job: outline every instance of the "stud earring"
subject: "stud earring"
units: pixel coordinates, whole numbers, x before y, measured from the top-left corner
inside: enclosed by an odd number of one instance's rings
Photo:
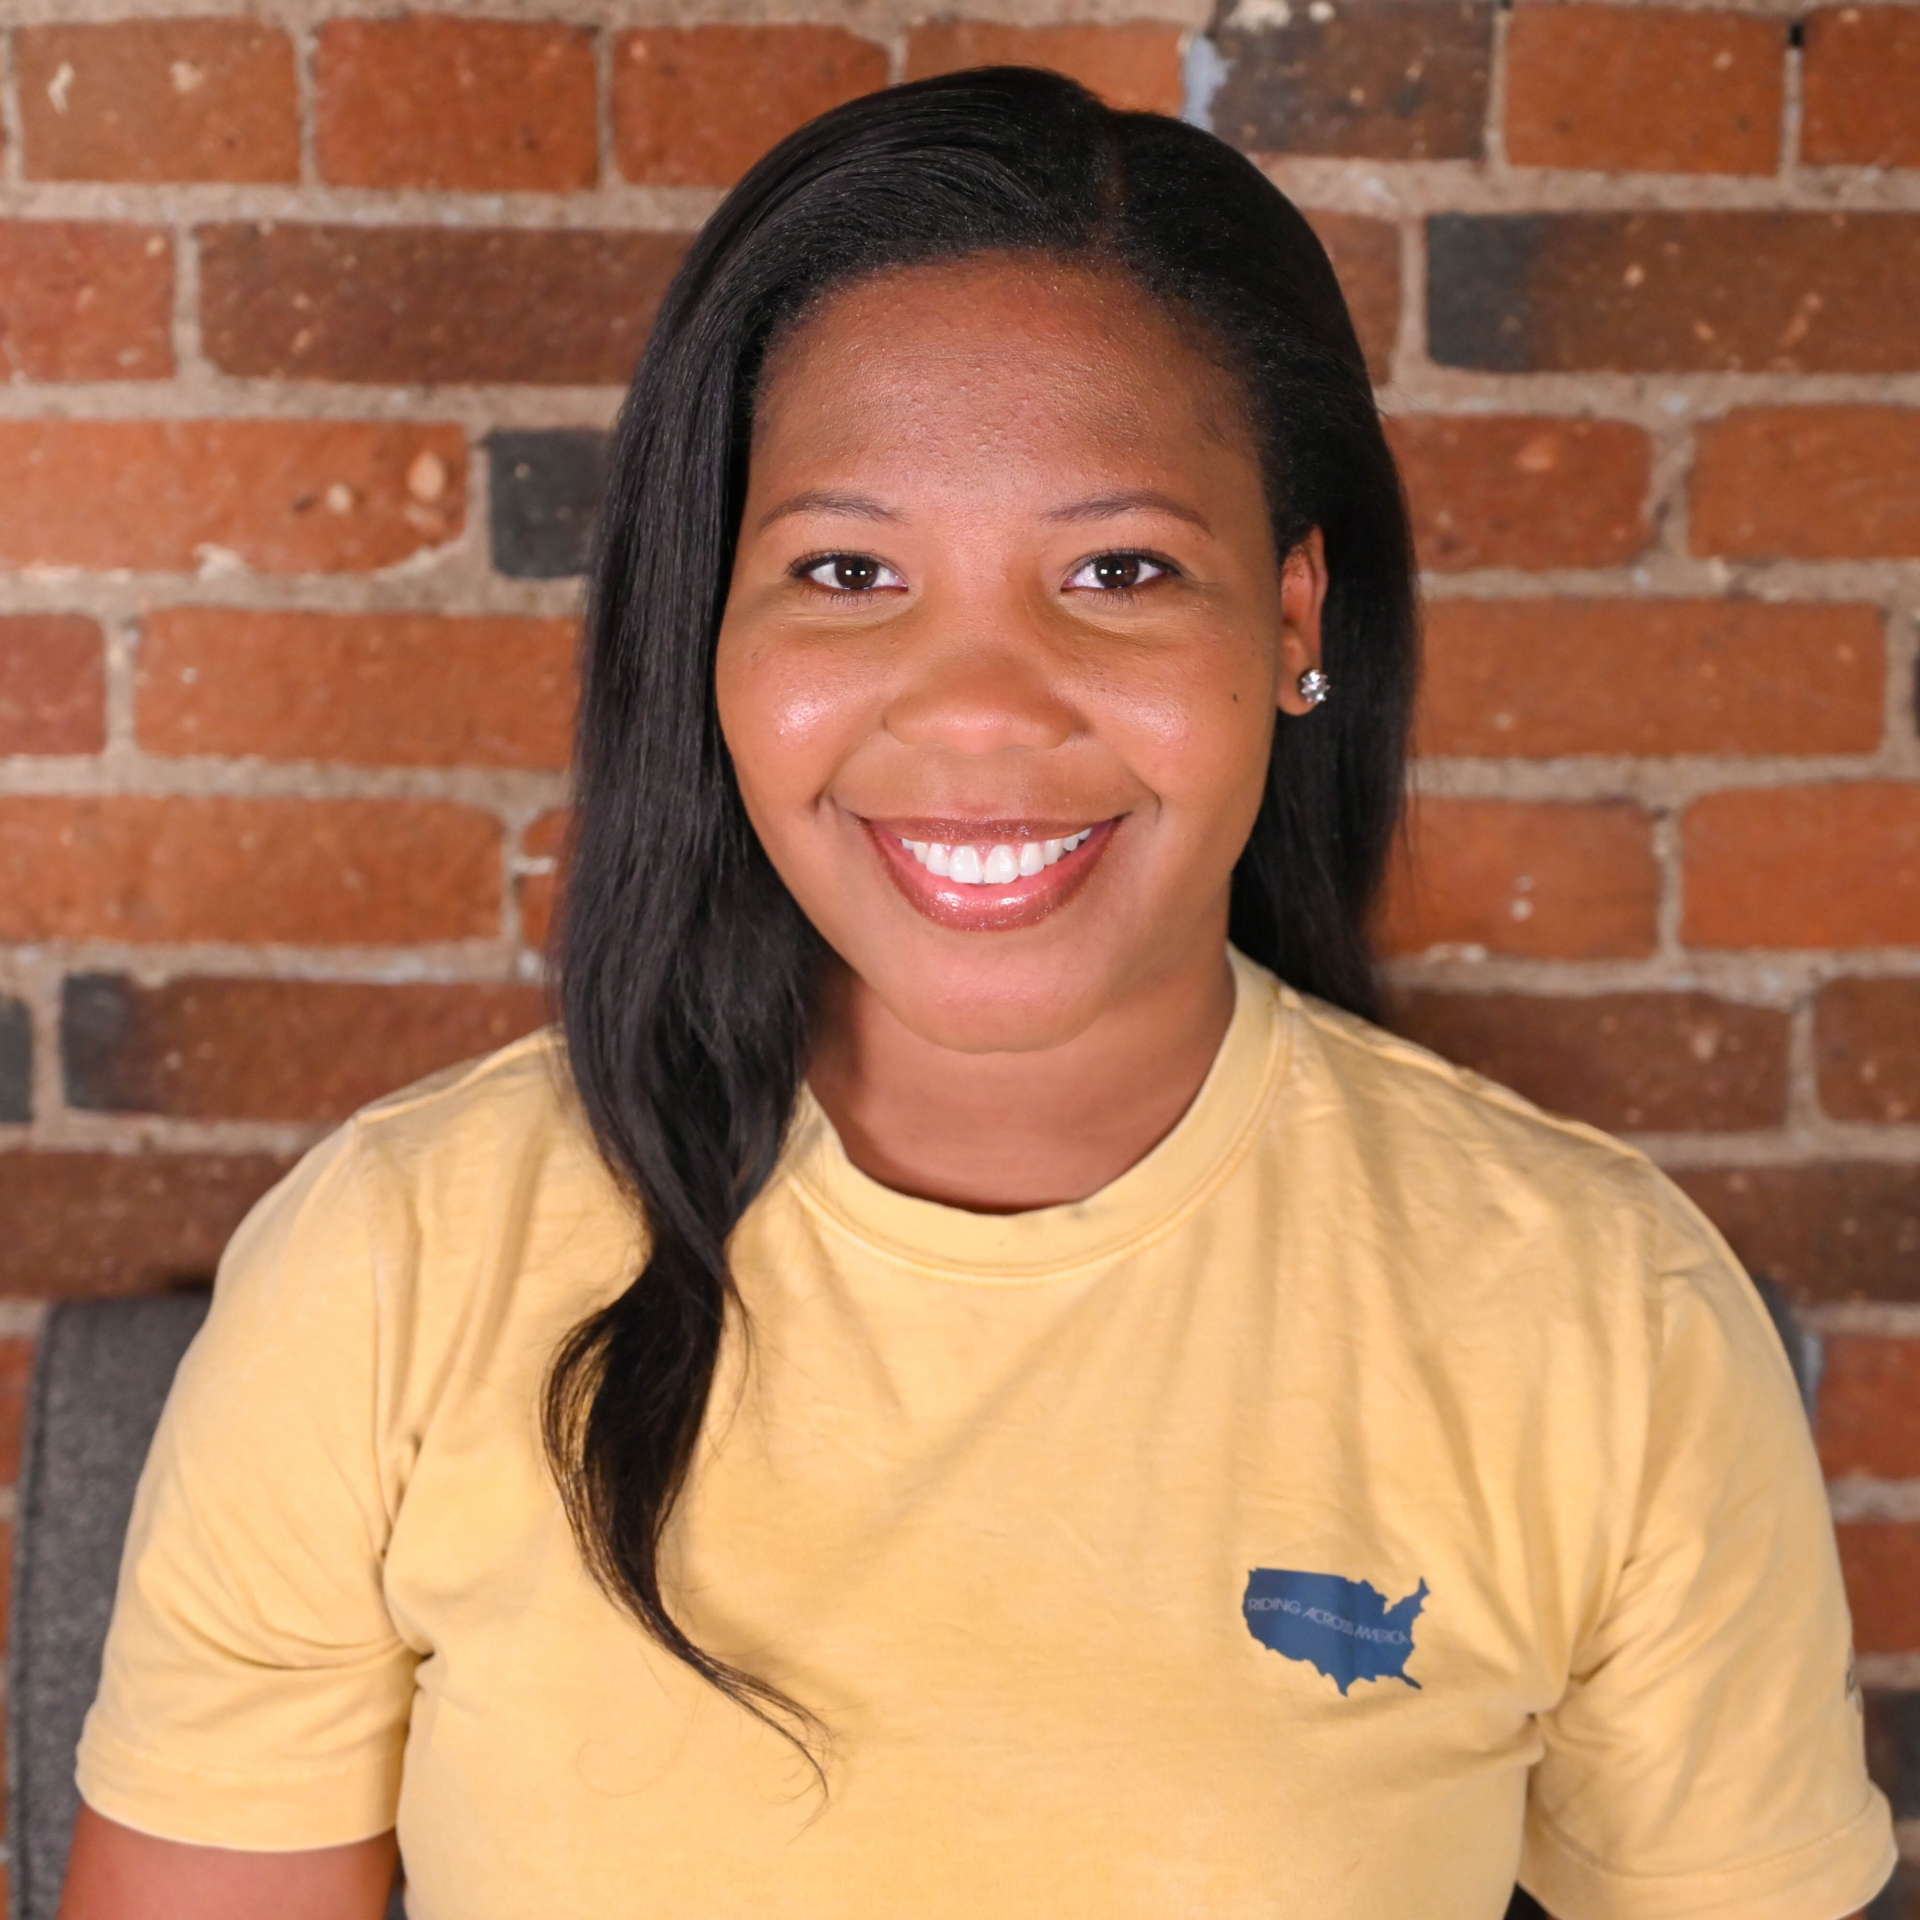
[[[1332,689],[1332,683],[1329,677],[1318,668],[1311,668],[1301,674],[1297,682],[1297,691],[1310,708],[1318,707],[1327,699]]]

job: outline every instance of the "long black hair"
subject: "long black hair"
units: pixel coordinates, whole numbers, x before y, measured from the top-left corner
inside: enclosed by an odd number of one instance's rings
[[[1263,806],[1233,876],[1231,939],[1299,989],[1364,1014],[1374,1006],[1367,928],[1398,814],[1415,657],[1414,578],[1405,508],[1352,325],[1328,259],[1303,217],[1248,161],[1214,137],[1170,118],[1109,110],[1071,80],[1033,70],[1001,67],[872,94],[820,117],[767,154],[711,216],[669,290],[614,438],[592,577],[576,767],[577,825],[558,947],[569,1070],[601,1153],[644,1217],[646,1262],[625,1292],[568,1337],[552,1365],[544,1410],[547,1452],[585,1559],[606,1590],[666,1649],[750,1711],[791,1732],[809,1717],[775,1688],[696,1644],[664,1595],[659,1549],[700,1433],[728,1315],[739,1308],[727,1261],[730,1234],[775,1168],[805,1068],[824,946],[770,865],[745,815],[716,716],[714,654],[742,505],[755,389],[770,346],[826,294],[883,270],[991,251],[1035,252],[1125,274],[1209,344],[1242,381],[1260,446],[1278,553],[1322,530],[1329,578],[1322,642],[1335,697],[1311,718],[1278,726]]]

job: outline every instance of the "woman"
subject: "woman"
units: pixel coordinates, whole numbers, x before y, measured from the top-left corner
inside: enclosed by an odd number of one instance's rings
[[[1297,213],[1242,158],[1177,122],[1109,112],[1063,79],[1007,69],[898,89],[831,113],[764,160],[708,224],[668,300],[619,433],[589,622],[576,858],[562,952],[564,1029],[379,1104],[312,1155],[238,1235],[143,1483],[102,1688],[85,1739],[69,1920],[173,1914],[375,1915],[399,1844],[415,1916],[1499,1916],[1519,1877],[1557,1914],[1831,1920],[1864,1904],[1892,1864],[1887,1808],[1867,1783],[1823,1493],[1779,1347],[1719,1239],[1643,1160],[1378,1032],[1364,935],[1399,800],[1415,635],[1407,524],[1353,333],[1326,259]]]

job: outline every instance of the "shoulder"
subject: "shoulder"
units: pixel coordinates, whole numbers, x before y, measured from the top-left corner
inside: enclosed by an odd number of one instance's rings
[[[222,1263],[219,1291],[330,1303],[343,1314],[357,1297],[386,1329],[438,1327],[450,1339],[492,1299],[517,1319],[529,1313],[562,1329],[631,1279],[637,1244],[635,1215],[606,1172],[575,1102],[559,1037],[543,1030],[482,1059],[448,1069],[373,1103],[317,1145],[241,1226]]]
[[[1463,1176],[1544,1186],[1572,1202],[1584,1197],[1647,1208],[1661,1208],[1671,1187],[1643,1152],[1589,1125],[1546,1112],[1520,1094],[1363,1019],[1280,986],[1281,1001],[1293,1028],[1295,1073],[1300,1081],[1337,1101],[1350,1125],[1436,1172],[1444,1168]]]
[[[1313,1110],[1340,1141],[1364,1195],[1349,1194],[1462,1276],[1525,1275],[1529,1296],[1548,1308],[1593,1310],[1605,1296],[1636,1321],[1644,1316],[1657,1346],[1662,1323],[1690,1296],[1741,1325],[1764,1324],[1764,1308],[1718,1232],[1645,1153],[1588,1125],[1545,1112],[1519,1094],[1370,1023],[1281,986],[1277,989],[1292,1036],[1288,1108]]]

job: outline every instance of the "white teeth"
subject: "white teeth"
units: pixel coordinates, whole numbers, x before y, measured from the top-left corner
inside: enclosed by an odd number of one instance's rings
[[[1033,877],[1085,842],[1093,830],[1089,828],[1064,838],[1025,842],[1018,845],[1003,843],[985,847],[924,842],[903,838],[900,843],[931,873],[970,885],[1006,885],[1019,878]]]

